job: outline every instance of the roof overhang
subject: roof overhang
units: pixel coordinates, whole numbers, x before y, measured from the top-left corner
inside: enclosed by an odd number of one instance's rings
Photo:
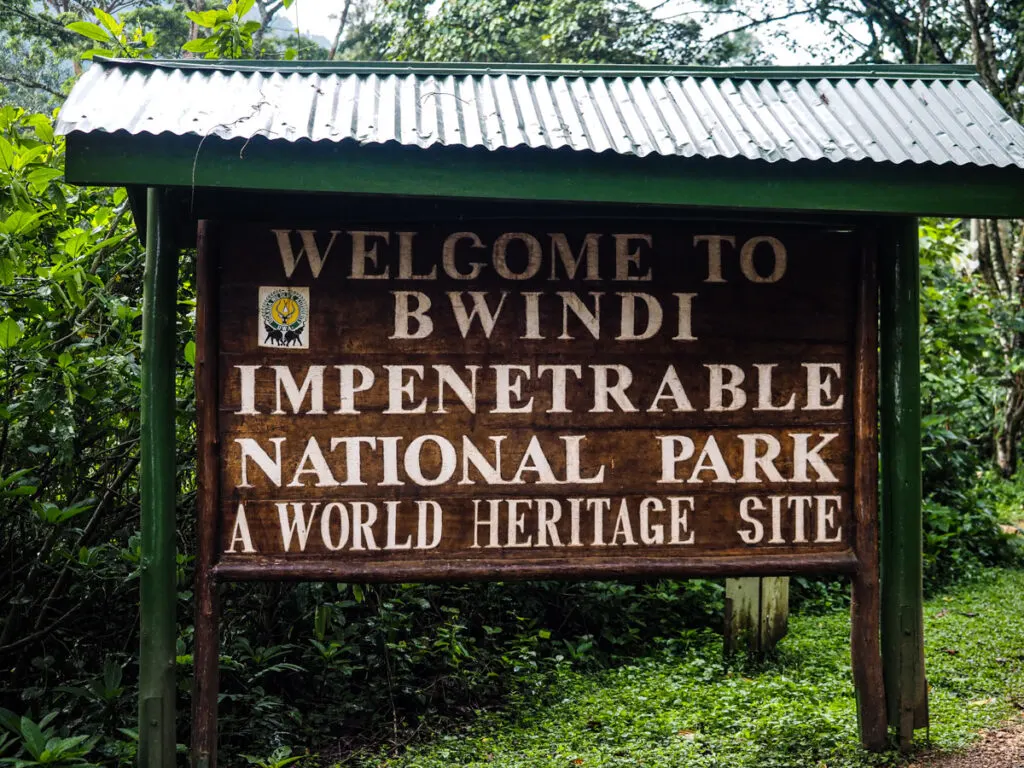
[[[964,68],[909,67],[702,69],[358,64],[313,64],[98,61],[79,82],[62,113],[61,128],[67,135],[67,180],[72,183],[176,188],[192,199],[201,190],[581,203],[607,203],[811,213],[1024,217],[1024,129],[1007,116]]]

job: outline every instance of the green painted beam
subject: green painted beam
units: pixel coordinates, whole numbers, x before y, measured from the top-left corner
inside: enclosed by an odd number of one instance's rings
[[[141,377],[141,529],[139,731],[138,765],[142,768],[173,768],[175,764],[176,732],[175,725],[176,599],[175,448],[175,387],[176,301],[178,254],[167,209],[166,191],[150,188],[147,195],[147,242],[144,280]]]
[[[745,159],[622,156],[617,154],[527,149],[497,150],[457,147],[418,148],[395,145],[367,145],[273,141],[258,137],[245,142],[186,136],[137,134],[125,143],[123,134],[68,134],[66,177],[70,183],[128,186],[168,186],[186,190],[260,191],[430,197],[440,198],[640,204],[787,212],[1011,217],[1024,215],[1024,172],[1014,167],[1005,169],[877,163],[810,161],[772,163]]]
[[[881,512],[881,643],[889,725],[897,730],[901,749],[908,749],[915,729],[928,725],[927,691],[924,668],[923,615],[921,420],[920,388],[918,236],[916,219],[906,218],[883,224],[879,237],[880,328]]]

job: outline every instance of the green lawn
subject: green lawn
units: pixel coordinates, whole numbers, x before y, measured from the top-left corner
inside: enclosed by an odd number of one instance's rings
[[[478,766],[490,768],[549,768],[647,766],[710,768],[833,768],[898,764],[896,755],[869,756],[857,747],[855,704],[849,666],[849,618],[844,611],[820,616],[794,616],[776,661],[760,666],[722,663],[721,640],[710,632],[672,644],[648,658],[596,674],[562,671],[539,692],[518,695],[501,711],[482,712],[460,729],[437,733],[399,755],[362,760],[361,766],[440,768]],[[992,726],[1024,708],[1024,571],[996,571],[981,581],[934,599],[926,605],[926,658],[931,700],[931,744],[944,749],[958,748],[971,740],[979,729]]]

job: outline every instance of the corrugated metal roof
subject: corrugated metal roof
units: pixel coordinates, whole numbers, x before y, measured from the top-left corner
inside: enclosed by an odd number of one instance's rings
[[[262,136],[272,140],[380,144],[391,142],[425,148],[441,144],[498,149],[522,146],[637,155],[736,157],[768,161],[819,160],[1024,167],[1024,131],[984,89],[968,67],[726,68],[422,65],[231,62],[96,60],[79,80],[61,111],[58,131],[148,133],[243,139]]]

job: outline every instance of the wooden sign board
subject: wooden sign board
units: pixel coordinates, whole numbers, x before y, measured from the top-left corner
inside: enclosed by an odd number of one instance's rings
[[[874,255],[858,230],[729,222],[491,219],[396,223],[346,221],[343,217],[314,226],[259,223],[206,226],[201,239],[199,384],[204,526],[213,527],[219,577],[373,580],[848,572],[858,569],[858,548],[875,535],[875,356]]]

